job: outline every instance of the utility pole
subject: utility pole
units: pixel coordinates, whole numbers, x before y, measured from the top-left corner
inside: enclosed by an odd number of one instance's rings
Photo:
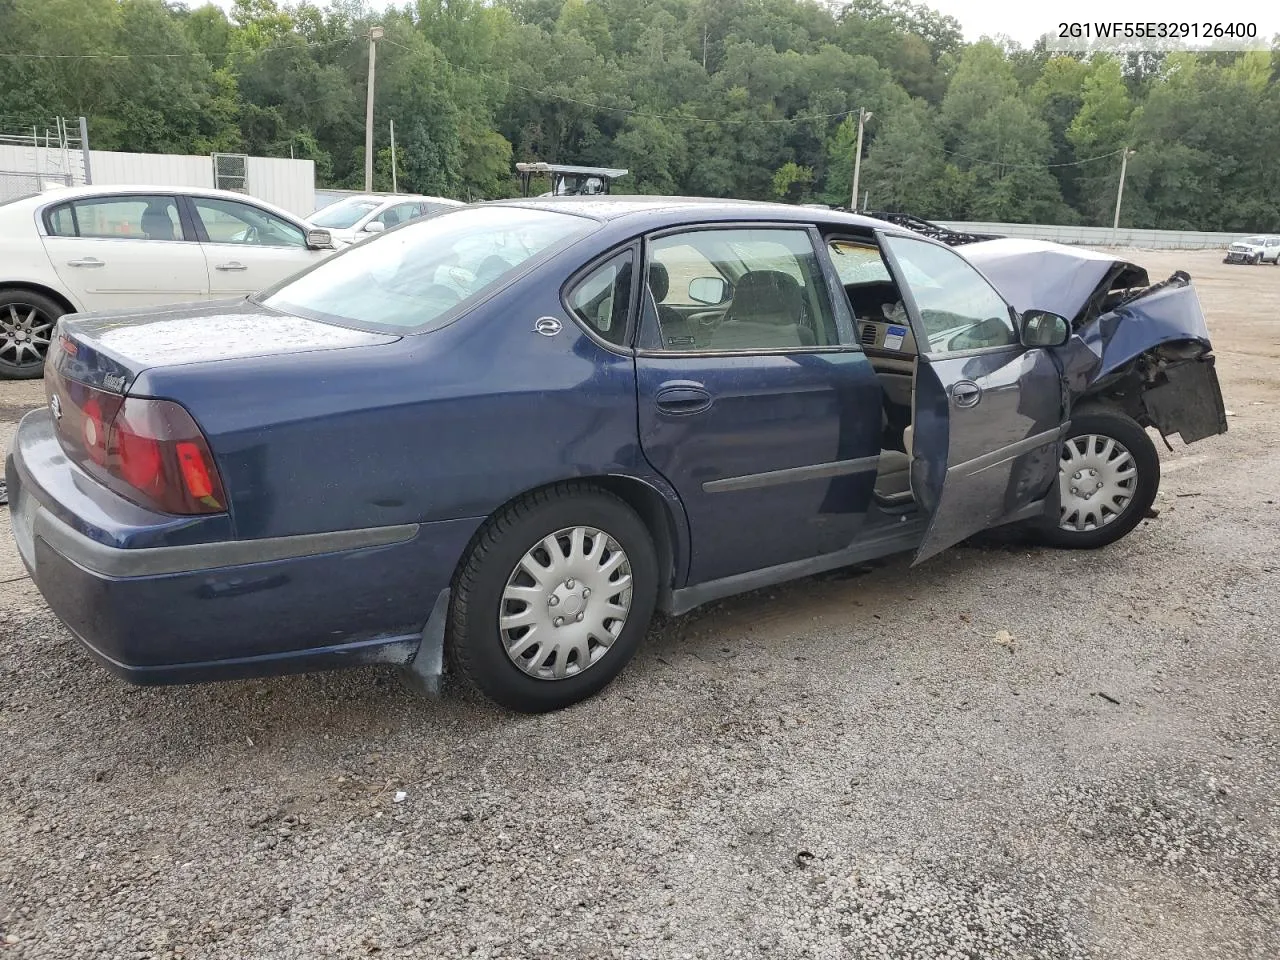
[[[389,121],[391,151],[392,189],[392,193],[398,193],[398,186],[396,164],[396,147],[394,127],[394,118]]]
[[[851,194],[851,212],[856,213],[858,209],[857,203],[864,130],[866,121],[872,118],[873,114],[860,107],[859,112],[857,135]]]
[[[369,42],[366,117],[365,170],[365,192],[373,192],[373,173],[374,165],[373,146],[374,142],[373,123],[375,86],[376,43],[383,35],[383,28],[379,26],[372,26],[368,35]]]
[[[1127,169],[1127,162],[1130,156],[1134,155],[1136,151],[1126,147],[1122,152],[1122,162],[1113,223],[1113,231],[1118,231],[1118,227],[1125,180]]]
[[[88,135],[87,118],[83,116],[79,116],[79,123],[81,147],[83,157],[84,179],[85,184],[92,184],[91,166],[90,157],[90,148]]]

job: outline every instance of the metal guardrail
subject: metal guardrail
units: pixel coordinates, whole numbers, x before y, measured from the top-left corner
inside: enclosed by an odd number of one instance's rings
[[[1107,247],[1111,246],[1153,249],[1224,249],[1231,243],[1249,236],[1280,231],[1261,229],[1246,233],[1141,229],[1007,223],[956,221],[935,221],[940,225],[956,231],[1038,239],[1063,243]]]

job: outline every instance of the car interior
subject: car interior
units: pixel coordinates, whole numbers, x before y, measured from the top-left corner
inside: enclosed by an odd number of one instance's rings
[[[912,417],[918,349],[898,287],[885,265],[878,247],[871,240],[837,239],[828,240],[828,251],[840,277],[859,341],[883,387],[883,428],[880,459],[874,494],[882,504],[891,506],[911,503],[910,468],[913,430]]]
[[[834,343],[834,330],[827,329],[812,298],[821,295],[821,282],[806,282],[805,269],[753,269],[732,257],[706,251],[717,277],[681,277],[682,289],[674,289],[672,274],[677,268],[688,274],[688,259],[664,261],[655,255],[648,266],[646,307],[657,316],[664,350],[704,351],[804,347]],[[873,240],[832,239],[828,246],[855,321],[856,334],[883,387],[882,450],[875,488],[877,499],[887,507],[912,502],[909,476],[914,381],[918,349],[899,292]]]

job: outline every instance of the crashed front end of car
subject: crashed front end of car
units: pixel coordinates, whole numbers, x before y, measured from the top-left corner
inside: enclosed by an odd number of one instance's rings
[[[1230,244],[1223,263],[1252,263],[1255,257],[1260,257],[1263,251],[1261,247],[1245,242],[1237,242]]]
[[[1144,268],[1111,255],[1042,241],[1002,239],[968,245],[960,251],[999,288],[1020,312],[1033,308],[1053,311],[1069,318],[1074,336],[1057,350],[1073,409],[1095,400],[1115,406],[1144,426],[1154,426],[1166,440],[1175,433],[1187,444],[1227,431],[1226,413],[1205,318],[1190,276],[1180,270],[1165,280],[1152,285]]]

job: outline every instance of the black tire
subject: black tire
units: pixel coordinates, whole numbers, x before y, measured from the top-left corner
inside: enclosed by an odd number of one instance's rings
[[[45,358],[56,322],[67,311],[55,301],[39,293],[21,288],[0,289],[0,379],[21,380],[39,378],[43,376]],[[38,353],[38,360],[31,357],[32,345]]]
[[[450,662],[460,676],[487,697],[508,708],[530,714],[560,709],[591,697],[610,683],[631,659],[647,631],[655,606],[659,576],[656,553],[651,535],[636,513],[621,499],[585,483],[567,482],[527,495],[490,518],[475,537],[454,580],[447,648]],[[616,639],[587,668],[560,679],[541,679],[518,667],[507,652],[499,625],[504,590],[521,560],[547,536],[577,526],[592,527],[610,536],[625,554],[631,569],[631,605]]]
[[[1261,256],[1260,254],[1255,254],[1249,261],[1251,265],[1256,265],[1260,262]]]
[[[1067,529],[1061,526],[1069,508],[1065,490],[1063,510],[1058,517],[1046,518],[1037,528],[1041,541],[1053,546],[1071,549],[1095,549],[1118,541],[1135,528],[1146,516],[1158,491],[1160,480],[1160,462],[1157,450],[1146,430],[1130,417],[1116,410],[1095,407],[1085,409],[1073,415],[1072,424],[1064,444],[1063,461],[1065,465],[1069,441],[1091,435],[1113,439],[1131,454],[1136,470],[1131,497],[1115,515],[1101,525],[1090,529]]]

